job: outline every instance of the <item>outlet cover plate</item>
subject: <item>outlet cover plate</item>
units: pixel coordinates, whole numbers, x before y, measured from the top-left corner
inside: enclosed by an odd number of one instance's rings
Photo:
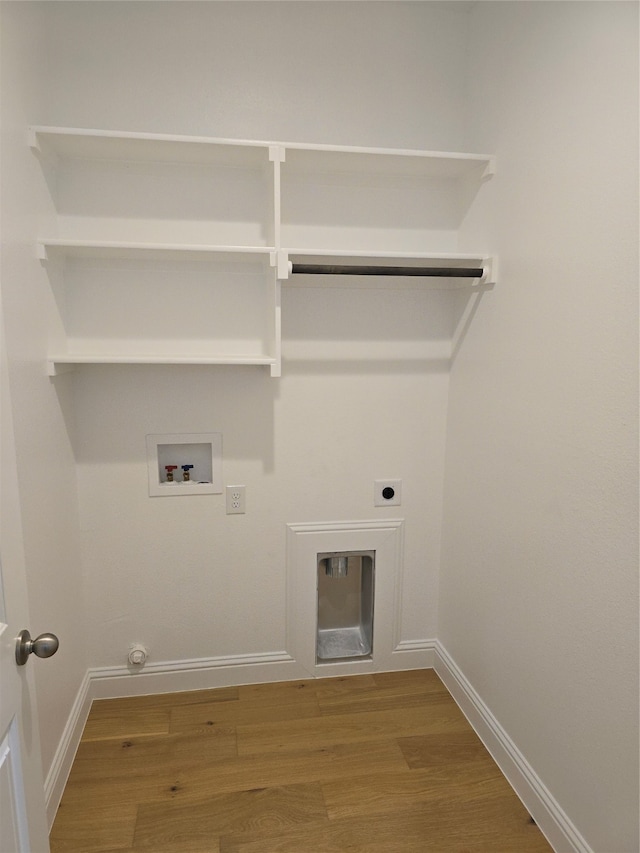
[[[244,514],[246,511],[245,496],[245,485],[228,485],[225,490],[226,506],[226,514]]]

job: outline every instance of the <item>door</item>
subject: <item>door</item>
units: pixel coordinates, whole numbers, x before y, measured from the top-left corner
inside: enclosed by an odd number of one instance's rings
[[[16,639],[21,630],[29,628],[24,555],[18,493],[17,470],[3,322],[0,303],[0,617],[0,852],[5,853],[47,853],[49,848],[33,677],[33,663],[18,667],[16,660]]]

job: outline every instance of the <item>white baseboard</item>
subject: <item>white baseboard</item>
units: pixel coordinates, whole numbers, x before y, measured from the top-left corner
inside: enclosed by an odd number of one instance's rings
[[[432,639],[424,639],[422,640],[414,640],[400,641],[396,646],[392,654],[393,669],[406,669],[433,668],[435,660],[435,653],[437,645],[437,641]]]
[[[435,640],[434,668],[458,705],[517,794],[556,853],[594,853],[590,847],[496,718],[440,642]]]
[[[91,706],[91,678],[88,670],[82,680],[53,760],[45,781],[45,798],[49,831],[53,824],[71,768]]]
[[[92,699],[108,698],[205,689],[246,684],[292,680],[309,677],[308,675],[286,651],[149,663],[138,669],[131,667],[108,667],[89,669]]]
[[[150,663],[139,669],[132,667],[103,667],[88,670],[91,700],[97,699],[205,689],[246,684],[302,679],[314,677],[286,651]],[[388,660],[384,660],[384,670],[397,670],[427,668],[433,667],[436,641],[432,640],[401,641],[396,647]],[[350,674],[372,670],[371,661],[367,659],[361,663],[352,661]]]

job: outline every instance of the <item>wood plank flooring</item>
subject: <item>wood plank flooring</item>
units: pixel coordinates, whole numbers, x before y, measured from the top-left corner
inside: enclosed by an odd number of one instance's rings
[[[549,853],[551,849],[432,669],[268,684],[94,702],[51,834],[51,853],[347,853]]]

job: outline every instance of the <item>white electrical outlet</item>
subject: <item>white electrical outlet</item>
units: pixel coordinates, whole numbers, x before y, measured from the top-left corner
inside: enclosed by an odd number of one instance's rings
[[[401,494],[402,480],[376,480],[374,483],[374,506],[396,506],[401,505]]]
[[[245,497],[245,485],[233,485],[231,486],[226,486],[226,514],[243,514],[246,512]]]

